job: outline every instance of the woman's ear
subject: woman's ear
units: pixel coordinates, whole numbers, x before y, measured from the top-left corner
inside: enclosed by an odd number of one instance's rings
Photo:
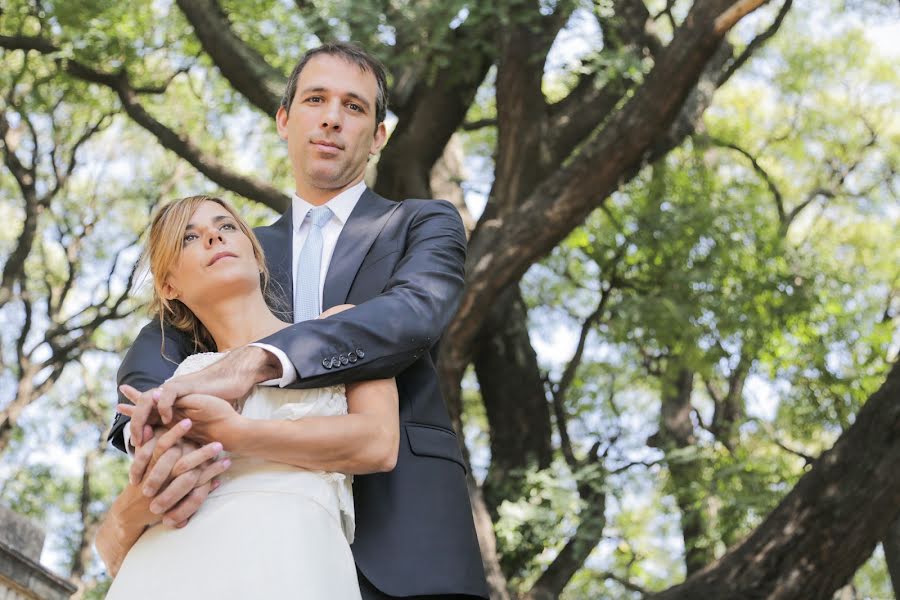
[[[172,286],[168,279],[161,285],[161,294],[163,298],[170,301],[178,298],[180,294],[178,290]]]

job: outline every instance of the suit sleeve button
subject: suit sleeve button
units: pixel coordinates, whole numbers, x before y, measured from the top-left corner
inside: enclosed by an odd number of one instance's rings
[[[341,354],[339,358],[342,365],[347,365],[349,362],[349,357],[345,354]]]
[[[358,358],[355,352],[350,352],[349,355],[348,359],[350,363],[354,363],[358,361]]]
[[[364,358],[365,356],[365,354],[361,348],[356,348],[355,352],[358,357],[360,358]]]
[[[322,364],[324,368],[329,369],[331,368],[331,360],[330,358],[326,358],[322,360]]]

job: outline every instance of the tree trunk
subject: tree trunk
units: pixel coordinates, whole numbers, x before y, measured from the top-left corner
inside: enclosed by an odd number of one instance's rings
[[[766,598],[770,600],[826,600],[847,583],[900,516],[900,394],[900,364],[895,364],[881,388],[869,398],[853,425],[842,434],[832,449],[825,453],[779,505],[745,541],[730,550],[720,559],[689,578],[686,582],[653,596],[653,600],[683,600],[699,598]]]
[[[895,597],[900,597],[900,517],[891,524],[882,542],[886,561]]]
[[[663,376],[663,381],[660,430],[651,443],[665,450],[667,465],[672,481],[673,493],[681,514],[681,526],[685,552],[685,563],[688,576],[698,571],[711,562],[714,557],[710,539],[707,500],[708,494],[702,485],[702,464],[699,456],[691,452],[697,441],[691,416],[694,372],[678,366],[675,360],[669,359],[669,366]]]

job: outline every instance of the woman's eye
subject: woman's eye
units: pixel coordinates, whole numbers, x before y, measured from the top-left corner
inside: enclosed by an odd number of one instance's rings
[[[232,231],[236,231],[237,227],[233,224],[229,223],[225,223],[221,228],[222,229],[227,229]]]
[[[198,238],[197,234],[191,233],[187,233],[183,238],[183,242],[186,243],[193,241],[193,240]]]

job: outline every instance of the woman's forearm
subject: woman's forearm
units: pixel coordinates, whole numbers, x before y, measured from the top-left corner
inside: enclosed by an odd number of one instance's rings
[[[348,415],[314,416],[291,421],[281,420],[255,420],[242,417],[233,421],[234,428],[220,437],[226,449],[239,454],[295,465],[306,469],[351,474],[362,474],[391,471],[396,464],[399,445],[399,427],[398,394],[395,380],[390,379],[368,381],[346,386]]]
[[[350,414],[338,416],[317,416],[294,420],[244,420],[241,429],[236,431],[232,440],[224,441],[226,449],[241,455],[290,464],[309,470],[357,474],[390,471],[396,462],[398,434],[367,416]]]
[[[151,524],[158,518],[149,511],[149,499],[144,497],[136,486],[129,485],[116,499],[100,525],[95,540],[95,546],[110,575],[115,577],[127,553],[147,528]]]

